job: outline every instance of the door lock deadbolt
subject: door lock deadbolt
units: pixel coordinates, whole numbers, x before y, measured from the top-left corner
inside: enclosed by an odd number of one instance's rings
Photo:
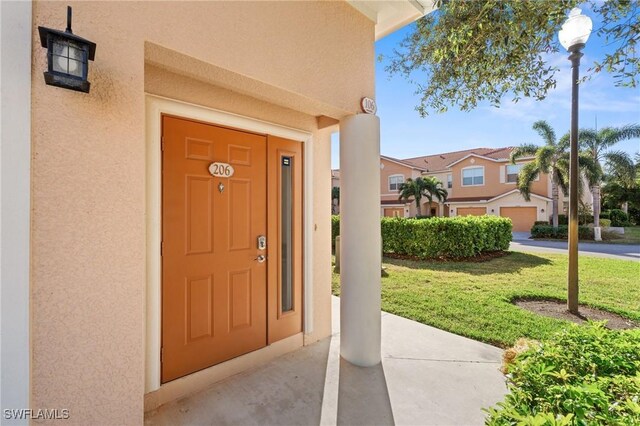
[[[258,250],[265,250],[266,248],[266,236],[265,236],[262,235],[257,238],[257,246]]]

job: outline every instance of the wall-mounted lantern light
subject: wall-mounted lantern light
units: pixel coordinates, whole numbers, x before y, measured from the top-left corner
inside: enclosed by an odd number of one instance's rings
[[[491,209],[491,213],[494,213],[496,211],[493,209]]]
[[[44,74],[46,84],[66,88],[77,91],[88,93],[90,89],[90,84],[87,80],[88,72],[88,60],[94,61],[96,44],[73,34],[71,29],[72,19],[72,8],[67,6],[67,27],[65,31],[61,31],[39,26],[38,28],[42,47],[47,48],[48,70]]]
[[[545,211],[543,207],[541,210],[541,213],[544,213]]]

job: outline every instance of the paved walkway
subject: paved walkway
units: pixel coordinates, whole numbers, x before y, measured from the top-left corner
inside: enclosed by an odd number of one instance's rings
[[[382,313],[382,343],[383,363],[377,367],[358,368],[342,360],[339,355],[339,298],[333,298],[334,332],[332,337],[279,358],[263,366],[213,385],[207,390],[164,406],[146,415],[145,425],[213,424],[218,425],[335,425],[482,425],[485,418],[481,408],[490,406],[501,400],[506,390],[503,377],[499,370],[502,350],[390,314]]]
[[[640,261],[640,245],[613,244],[593,243],[587,243],[581,242],[579,245],[579,255],[584,255],[608,258]],[[513,240],[510,246],[510,250],[517,251],[527,252],[567,254],[568,243],[565,241],[543,241],[531,240],[528,233],[513,233]]]

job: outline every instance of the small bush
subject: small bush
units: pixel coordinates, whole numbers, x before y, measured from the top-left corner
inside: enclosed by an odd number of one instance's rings
[[[541,225],[546,226],[550,225],[550,222],[548,221],[536,221],[534,222],[534,226],[537,225]]]
[[[606,329],[603,323],[589,323],[585,326],[572,325],[545,342],[529,346],[525,351],[517,354],[514,360],[506,365],[509,394],[497,406],[486,410],[489,414],[485,424],[492,425],[636,425],[640,423],[640,329],[618,331]]]
[[[556,228],[550,225],[534,225],[531,229],[531,234],[532,238],[564,239],[568,238],[568,225],[561,225]],[[579,239],[594,239],[593,229],[585,226],[578,226],[578,235]]]
[[[627,214],[623,210],[617,209],[613,209],[608,212],[610,216],[607,218],[611,220],[611,226],[618,227],[630,226],[629,218]]]
[[[464,217],[430,217],[429,220],[385,217],[381,218],[382,244],[384,253],[414,256],[422,258],[434,258],[438,257],[457,258],[472,257],[484,252],[499,251],[507,250],[512,237],[511,230],[512,224],[510,219],[496,216],[466,216]],[[340,225],[339,216],[332,216],[332,244],[335,248],[335,238],[340,232]]]
[[[383,218],[381,223],[382,233],[383,252],[387,254],[394,254],[415,256],[421,258],[435,258],[439,257],[456,258],[472,257],[484,252],[499,251],[507,250],[512,237],[512,224],[510,219],[496,216],[466,216],[462,217],[434,217],[429,220],[425,220],[394,218]]]
[[[602,219],[601,217],[600,222],[600,226],[603,227],[610,227],[612,222],[608,219]]]

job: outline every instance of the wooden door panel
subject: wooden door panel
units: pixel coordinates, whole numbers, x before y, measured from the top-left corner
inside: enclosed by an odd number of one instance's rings
[[[163,116],[163,165],[162,222],[163,242],[162,275],[162,383],[267,345],[266,284],[267,264],[256,262],[257,252],[256,239],[267,232],[266,209],[266,137],[168,116]],[[213,177],[207,169],[212,162],[225,162],[233,165],[235,172],[231,178]]]

